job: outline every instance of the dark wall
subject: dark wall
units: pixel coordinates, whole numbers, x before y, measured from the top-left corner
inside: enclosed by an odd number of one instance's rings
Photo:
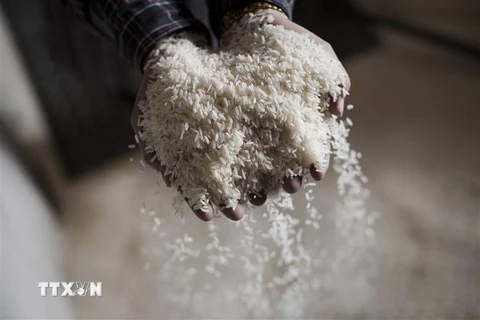
[[[378,44],[378,39],[373,31],[373,28],[368,17],[364,15],[359,7],[355,6],[355,1],[345,0],[296,0],[294,11],[293,20],[321,37],[330,43],[334,49],[337,55],[342,61],[373,47]]]
[[[130,66],[129,62],[120,57],[114,43],[106,41],[90,32],[85,23],[76,18],[71,10],[67,10],[60,0],[38,0],[36,1],[2,1],[2,7],[22,53],[22,58],[31,76],[52,133],[55,145],[62,159],[67,173],[71,175],[79,174],[125,151],[128,143],[134,140],[129,121],[130,113],[140,76]]]

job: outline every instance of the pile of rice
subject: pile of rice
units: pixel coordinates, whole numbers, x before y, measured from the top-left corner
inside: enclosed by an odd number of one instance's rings
[[[187,37],[174,38],[161,44],[155,62],[150,65],[153,79],[146,92],[147,100],[139,104],[143,115],[139,123],[143,130],[142,136],[149,151],[153,152],[166,168],[166,175],[172,176],[172,185],[179,188],[194,209],[206,209],[210,201],[218,205],[235,208],[239,200],[245,202],[250,194],[262,191],[268,194],[276,193],[280,188],[285,177],[308,174],[312,164],[321,170],[326,163],[330,152],[331,121],[326,114],[330,98],[336,99],[343,94],[342,84],[346,81],[347,75],[338,60],[307,36],[269,24],[273,16],[252,14],[245,17],[223,36],[229,43],[223,43],[221,52],[214,52],[207,48],[199,48]]]
[[[153,265],[160,275],[159,309],[163,317],[254,318],[318,318],[335,298],[345,311],[361,307],[361,300],[368,297],[368,279],[375,271],[369,263],[374,236],[373,227],[376,215],[366,211],[366,179],[359,164],[360,154],[352,150],[347,140],[351,124],[349,119],[344,121],[328,113],[329,97],[335,99],[344,94],[342,87],[348,77],[340,63],[323,48],[306,36],[270,24],[272,17],[262,14],[249,14],[229,30],[219,52],[197,47],[190,36],[169,39],[162,44],[151,62],[152,80],[147,90],[146,100],[139,105],[142,115],[139,122],[147,149],[166,166],[166,174],[172,176],[172,185],[182,190],[173,207],[177,213],[185,196],[195,209],[204,208],[211,202],[234,208],[239,201],[246,201],[249,193],[263,191],[270,195],[267,205],[253,210],[237,223],[217,219],[201,227],[180,227],[163,214],[142,207],[141,212],[150,217],[154,238],[153,249],[144,251],[151,261],[144,267],[151,271]],[[340,199],[329,213],[317,209],[314,204],[316,183],[307,180],[303,187],[306,206],[302,209],[294,204],[293,197],[280,190],[283,178],[295,175],[308,175],[311,164],[322,169],[329,155],[333,154],[333,170],[338,174],[337,191]],[[208,234],[210,242],[198,241],[198,232]]]

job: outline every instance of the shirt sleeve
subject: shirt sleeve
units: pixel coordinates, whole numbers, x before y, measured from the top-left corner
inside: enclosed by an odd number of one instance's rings
[[[159,40],[175,32],[194,28],[208,36],[208,29],[193,16],[182,0],[62,0],[67,2],[99,33],[111,39],[115,39],[121,52],[142,72],[143,61]]]
[[[280,8],[288,15],[289,19],[292,19],[292,14],[295,0],[261,0],[263,1],[255,0],[208,0],[209,12],[210,18],[210,22],[212,29],[217,36],[220,34],[222,25],[222,20],[225,14],[233,10],[241,9],[250,5],[256,2],[262,2],[269,3],[276,6]]]

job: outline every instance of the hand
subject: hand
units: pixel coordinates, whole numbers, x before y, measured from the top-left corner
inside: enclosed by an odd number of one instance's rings
[[[140,102],[146,100],[146,90],[150,80],[152,71],[147,65],[145,68],[141,84],[137,94],[134,108],[131,115],[131,123],[134,131],[138,138],[140,149],[144,158],[145,163],[149,165],[154,169],[160,173],[167,187],[171,188],[171,177],[165,174],[166,170],[166,167],[162,165],[158,159],[153,160],[155,155],[153,151],[146,150],[145,144],[141,138],[141,129],[138,124],[138,120],[140,115],[140,110],[138,106]],[[221,211],[227,217],[234,221],[239,220],[243,217],[245,210],[244,205],[238,204],[235,209],[231,208],[226,208]],[[196,210],[190,207],[198,218],[204,221],[210,221],[213,217],[213,207],[211,203],[206,210]]]
[[[218,195],[216,190],[207,190],[207,199],[212,199],[215,205],[220,205],[226,200],[230,202],[235,208],[226,209],[221,211],[232,220],[237,220],[241,218],[244,212],[244,208],[240,203],[237,205],[235,199],[222,199]],[[150,109],[139,108],[139,103],[145,100],[145,92],[150,79],[151,69],[147,67],[145,73],[141,87],[138,93],[136,104],[132,117],[132,124],[137,135],[141,135],[140,129],[138,125],[138,119],[140,115],[140,110],[148,112]],[[308,31],[295,24],[278,12],[272,10],[271,14],[274,17],[273,24],[280,25],[287,29],[302,33],[306,33],[321,45],[325,45],[325,42]],[[141,144],[142,151],[146,158],[146,162],[159,171],[163,176],[167,186],[170,186],[172,181],[177,180],[165,175],[166,169],[158,160],[151,161],[154,157],[153,151],[147,150],[143,144]],[[284,190],[290,193],[294,193],[301,187],[302,181],[302,177],[296,177],[291,179],[285,179],[283,186]],[[211,204],[204,211],[198,210],[193,210],[200,219],[207,221],[213,217],[213,208]],[[339,101],[331,101],[330,111],[340,116],[343,108],[343,99],[345,95],[344,93]],[[310,169],[312,175],[315,180],[321,180],[325,173],[327,166],[324,161],[321,162],[322,170],[318,171],[312,165]],[[262,205],[266,200],[266,194],[256,190],[256,196],[251,198],[249,201],[256,205]],[[162,70],[160,74],[170,74],[168,64],[163,64]],[[206,187],[212,185],[207,181],[198,181],[195,185]],[[274,188],[267,183],[263,185],[267,190],[272,190],[281,186],[276,183]],[[341,81],[345,85],[344,92],[349,89],[349,80]],[[167,111],[162,117],[162,121],[167,121],[170,117]],[[221,65],[227,62],[219,61],[217,67],[220,70],[226,66]],[[208,167],[208,160],[198,158],[198,160]],[[224,57],[228,60],[231,53],[227,51]],[[190,112],[187,106],[183,106],[183,112]],[[334,58],[338,60],[329,46],[328,48]],[[342,90],[340,89],[334,93],[337,97]],[[156,81],[164,77],[156,75]],[[199,56],[189,58],[196,60]],[[149,116],[147,119],[157,121]],[[169,54],[175,54],[176,49]],[[211,54],[209,51],[202,54]],[[168,153],[163,155],[169,157]],[[168,99],[168,94],[164,99]],[[140,138],[140,143],[144,140]],[[151,115],[155,116],[155,112]],[[308,166],[308,162],[304,164]],[[176,121],[173,117],[172,120]],[[178,146],[181,150],[181,146]]]
[[[287,16],[276,10],[270,9],[265,11],[274,17],[272,24],[281,26],[288,30],[296,31],[301,34],[306,34],[318,44],[323,47],[328,52],[337,60],[338,59],[330,44],[313,33],[299,25],[289,20]],[[347,75],[343,84],[344,90],[343,89],[344,94],[334,101],[331,97],[330,102],[329,111],[336,116],[342,116],[344,109],[346,94],[347,96],[351,84],[349,78],[345,70],[345,75]],[[293,177],[284,179],[283,189],[288,193],[296,193],[301,187],[303,178],[300,176]],[[323,179],[329,166],[329,159],[327,159],[326,164],[319,171],[312,165],[310,168],[310,174],[314,180],[319,181]],[[261,203],[266,201],[266,197],[261,199]],[[228,39],[222,39],[222,41],[226,40],[228,43]]]

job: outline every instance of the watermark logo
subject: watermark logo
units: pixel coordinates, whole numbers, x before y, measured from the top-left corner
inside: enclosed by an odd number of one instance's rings
[[[59,296],[63,297],[68,296],[70,297],[75,296],[102,296],[102,282],[80,282],[39,282],[38,286],[40,289],[40,294],[43,298],[49,295],[55,297]]]

